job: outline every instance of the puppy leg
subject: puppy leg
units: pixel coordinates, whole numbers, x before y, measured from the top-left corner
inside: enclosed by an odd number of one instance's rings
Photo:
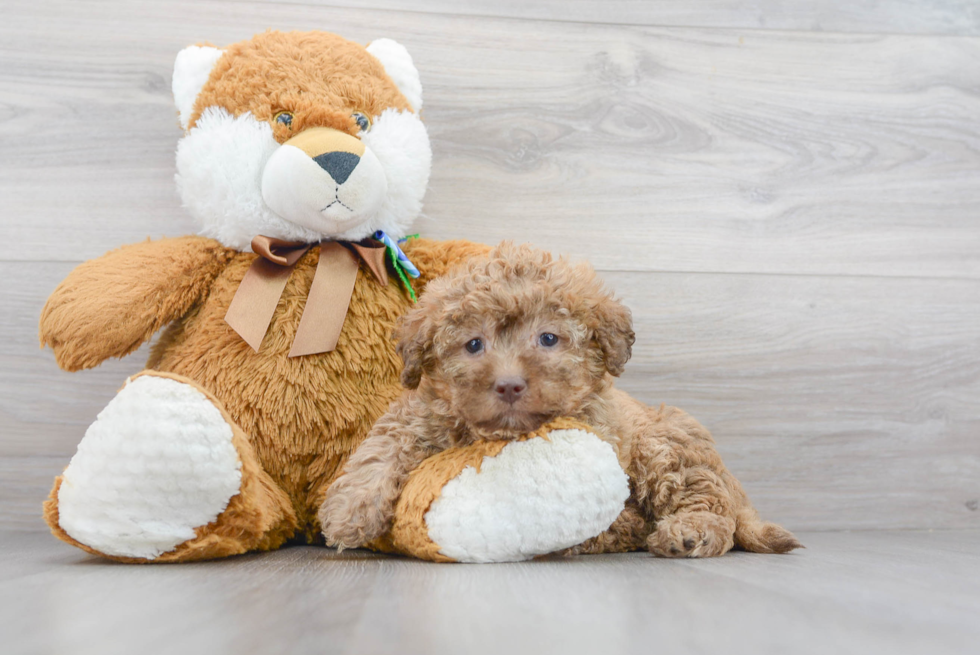
[[[394,409],[380,419],[370,434],[349,459],[342,474],[329,488],[318,515],[327,544],[336,546],[342,549],[362,546],[383,535],[390,527],[396,503],[411,471],[435,451],[418,437],[424,433],[421,425],[406,416],[404,410]]]
[[[636,498],[648,517],[655,520],[653,532],[646,538],[646,547],[654,554],[666,557],[709,557],[724,554],[734,546],[738,501],[728,481],[730,477],[714,447],[710,433],[692,418],[682,411],[670,407],[659,410],[649,410],[648,419],[634,439],[629,473],[633,482]]]
[[[576,546],[560,552],[566,556],[589,554],[629,552],[643,549],[646,544],[647,536],[652,532],[652,522],[646,519],[643,510],[630,498],[622,512],[606,531]]]
[[[653,553],[667,557],[702,557],[722,555],[736,545],[752,552],[781,553],[802,547],[792,534],[778,525],[761,521],[740,484],[724,465],[714,446],[710,433],[694,419],[682,411],[669,406],[658,410],[648,409],[647,421],[635,421],[639,428],[633,435],[632,460],[629,470],[636,498],[647,514],[657,522],[647,541],[647,547]]]
[[[685,470],[682,475],[683,484],[672,489],[661,489],[669,498],[667,506],[662,508],[653,531],[646,540],[646,546],[653,554],[664,557],[710,557],[722,555],[733,547],[736,524],[734,518],[735,507],[730,494],[717,474],[709,469],[698,467]],[[673,487],[670,480],[663,487]]]

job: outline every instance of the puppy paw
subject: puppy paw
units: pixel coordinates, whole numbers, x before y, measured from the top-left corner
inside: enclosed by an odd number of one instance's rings
[[[657,521],[654,532],[647,537],[647,548],[652,554],[663,557],[712,557],[722,555],[733,547],[735,526],[733,519],[704,511],[700,511],[667,516]]]
[[[387,530],[388,518],[371,495],[364,493],[356,493],[351,489],[331,489],[328,494],[318,514],[324,536],[328,545],[335,546],[339,549],[362,547],[384,534]]]

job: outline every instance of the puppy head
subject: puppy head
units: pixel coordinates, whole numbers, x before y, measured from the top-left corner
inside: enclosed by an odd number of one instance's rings
[[[407,388],[417,388],[423,379],[448,412],[485,437],[507,438],[531,431],[552,418],[575,413],[602,384],[606,374],[620,376],[630,356],[634,338],[629,310],[613,298],[588,264],[573,265],[536,248],[503,243],[486,257],[473,260],[430,283],[416,307],[402,320],[398,332],[398,350],[406,363],[401,379]]]

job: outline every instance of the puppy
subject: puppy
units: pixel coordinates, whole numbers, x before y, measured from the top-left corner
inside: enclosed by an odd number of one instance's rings
[[[738,481],[725,468],[706,429],[682,411],[671,407],[649,408],[614,387],[614,377],[622,374],[634,341],[630,311],[607,292],[589,265],[574,266],[541,250],[504,243],[484,258],[472,260],[432,283],[397,329],[398,351],[405,363],[401,381],[408,390],[376,424],[328,491],[319,516],[327,542],[342,548],[363,546],[389,530],[395,506],[410,471],[432,454],[479,440],[511,440],[559,416],[574,417],[592,426],[598,436],[612,445],[631,481],[631,496],[623,513],[605,533],[571,550],[576,553],[616,552],[644,548],[663,557],[705,557],[721,555],[736,546],[755,552],[785,552],[801,546],[792,534],[777,525],[761,522]]]

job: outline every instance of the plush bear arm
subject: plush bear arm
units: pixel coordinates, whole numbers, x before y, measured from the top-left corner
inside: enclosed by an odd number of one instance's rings
[[[184,314],[204,296],[211,283],[235,253],[213,240],[200,237],[181,237],[146,242],[125,246],[76,267],[50,296],[42,312],[39,327],[41,344],[53,348],[58,366],[69,371],[94,367],[109,357],[122,357],[134,351],[162,327]]]
[[[412,285],[417,294],[421,294],[428,282],[444,274],[451,268],[457,264],[473,257],[484,255],[490,251],[491,247],[487,245],[461,240],[438,241],[421,239],[410,239],[401,245],[404,251],[422,275],[417,279],[413,280]]]

